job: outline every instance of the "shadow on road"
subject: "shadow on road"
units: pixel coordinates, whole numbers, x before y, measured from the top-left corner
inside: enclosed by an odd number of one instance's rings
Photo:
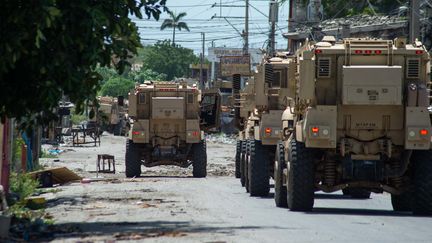
[[[332,208],[314,207],[313,211],[309,212],[304,212],[307,214],[316,215],[320,214],[321,215],[345,215],[366,216],[380,216],[401,217],[421,217],[419,216],[414,216],[412,213],[408,212],[397,212],[389,210],[368,209],[364,209],[342,208]]]
[[[357,198],[352,198],[351,196],[339,194],[332,194],[316,193],[315,195],[315,199],[326,199],[343,200],[368,200],[372,198],[365,198],[361,199]]]
[[[266,227],[249,226],[229,227],[222,227],[197,224],[186,221],[147,221],[145,222],[93,222],[58,224],[54,226],[59,232],[55,233],[57,239],[61,238],[65,239],[66,238],[94,236],[112,236],[118,240],[135,240],[148,238],[161,237],[165,236],[170,237],[180,237],[195,233],[209,233],[232,234],[238,230],[254,230],[266,228]],[[279,227],[267,227],[272,228],[285,229]],[[64,229],[71,229],[68,231],[64,231]]]

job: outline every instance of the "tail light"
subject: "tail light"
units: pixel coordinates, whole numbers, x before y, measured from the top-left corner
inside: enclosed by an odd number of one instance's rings
[[[314,133],[318,133],[319,131],[319,127],[312,127],[312,132]]]
[[[421,129],[420,131],[420,135],[425,136],[427,136],[429,133],[430,132],[426,129]]]
[[[272,133],[272,129],[270,128],[265,128],[265,133],[267,134],[271,134]]]

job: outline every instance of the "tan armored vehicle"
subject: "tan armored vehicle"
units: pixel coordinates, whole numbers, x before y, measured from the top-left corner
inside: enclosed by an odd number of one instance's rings
[[[207,164],[206,145],[204,130],[218,126],[219,96],[215,93],[202,93],[195,87],[188,86],[186,82],[177,83],[171,82],[160,82],[152,83],[148,82],[137,87],[129,94],[129,115],[133,121],[126,147],[126,177],[135,177],[141,175],[141,165],[148,167],[163,165],[174,165],[182,167],[193,165],[193,177],[206,177],[206,168]]]
[[[253,87],[248,85],[244,91],[240,94],[240,111],[238,115],[242,121],[240,125],[239,140],[237,146],[237,166],[240,170],[240,176],[242,184],[252,196],[267,196],[270,188],[270,177],[274,174],[272,173],[276,146],[280,138],[281,125],[280,120],[282,114],[286,107],[286,96],[289,96],[288,78],[294,79],[295,70],[296,66],[293,58],[284,53],[280,53],[276,57],[265,59],[262,65],[258,65],[258,69],[253,78]]]
[[[311,45],[307,45],[298,53],[299,69],[298,89],[296,95],[283,115],[283,142],[277,146],[275,169],[275,199],[278,206],[286,206],[295,211],[307,211],[313,208],[315,191],[333,192],[343,189],[345,193],[357,197],[369,198],[370,192],[380,193],[387,192],[391,194],[392,204],[395,211],[412,211],[416,214],[432,214],[432,181],[431,120],[428,110],[430,103],[426,86],[430,79],[429,55],[419,41],[408,45],[404,39],[388,40],[346,39],[341,42],[326,41]]]
[[[127,135],[130,128],[130,124],[127,113],[127,107],[124,98],[121,96],[116,98],[112,97],[98,97],[99,105],[98,112],[100,125],[102,130],[112,133],[117,136],[123,135]]]

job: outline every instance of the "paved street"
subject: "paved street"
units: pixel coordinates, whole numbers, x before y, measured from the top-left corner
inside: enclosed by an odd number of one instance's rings
[[[415,217],[409,214],[392,212],[389,195],[373,194],[370,200],[355,200],[343,196],[339,193],[331,194],[316,193],[315,209],[309,213],[291,212],[286,209],[276,208],[273,198],[252,198],[245,193],[238,180],[232,177],[233,167],[234,146],[226,142],[208,142],[210,177],[203,179],[191,178],[191,169],[182,169],[175,167],[156,167],[146,171],[141,178],[125,179],[123,174],[124,168],[123,156],[124,150],[124,138],[104,135],[101,148],[74,148],[60,156],[60,162],[48,162],[68,166],[86,177],[94,177],[95,154],[109,151],[116,156],[119,172],[115,175],[104,174],[105,180],[88,183],[76,183],[59,187],[60,191],[49,195],[51,199],[48,206],[48,212],[54,216],[57,228],[67,231],[56,234],[54,242],[99,241],[108,240],[146,242],[429,242],[432,237],[432,219],[425,217]]]

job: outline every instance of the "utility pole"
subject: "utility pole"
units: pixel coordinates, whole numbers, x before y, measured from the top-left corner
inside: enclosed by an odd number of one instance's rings
[[[201,89],[204,89],[205,86],[204,81],[204,77],[203,68],[205,52],[205,33],[203,32],[201,32],[202,40],[202,50],[200,64],[200,83]]]
[[[249,4],[249,0],[245,0],[245,5],[223,5],[221,0],[219,4],[213,4],[212,7],[219,7],[220,11],[219,16],[215,15],[210,19],[217,18],[224,19],[229,25],[235,29],[238,34],[242,37],[244,42],[243,49],[243,54],[245,55],[249,53]],[[222,16],[222,8],[224,7],[228,7],[233,8],[231,7],[245,8],[245,15],[244,17],[236,16]],[[245,19],[245,23],[244,30],[241,32],[227,19]]]
[[[410,0],[409,22],[409,37],[410,43],[414,43],[415,39],[420,38],[420,0]]]
[[[270,56],[274,56],[275,54],[276,49],[275,36],[276,26],[276,22],[278,22],[278,2],[276,1],[270,1],[269,8],[269,20],[271,28],[270,30],[269,37],[269,49],[268,51]]]
[[[247,55],[249,52],[249,17],[249,0],[245,0],[245,30],[243,34],[244,34],[244,55]]]

